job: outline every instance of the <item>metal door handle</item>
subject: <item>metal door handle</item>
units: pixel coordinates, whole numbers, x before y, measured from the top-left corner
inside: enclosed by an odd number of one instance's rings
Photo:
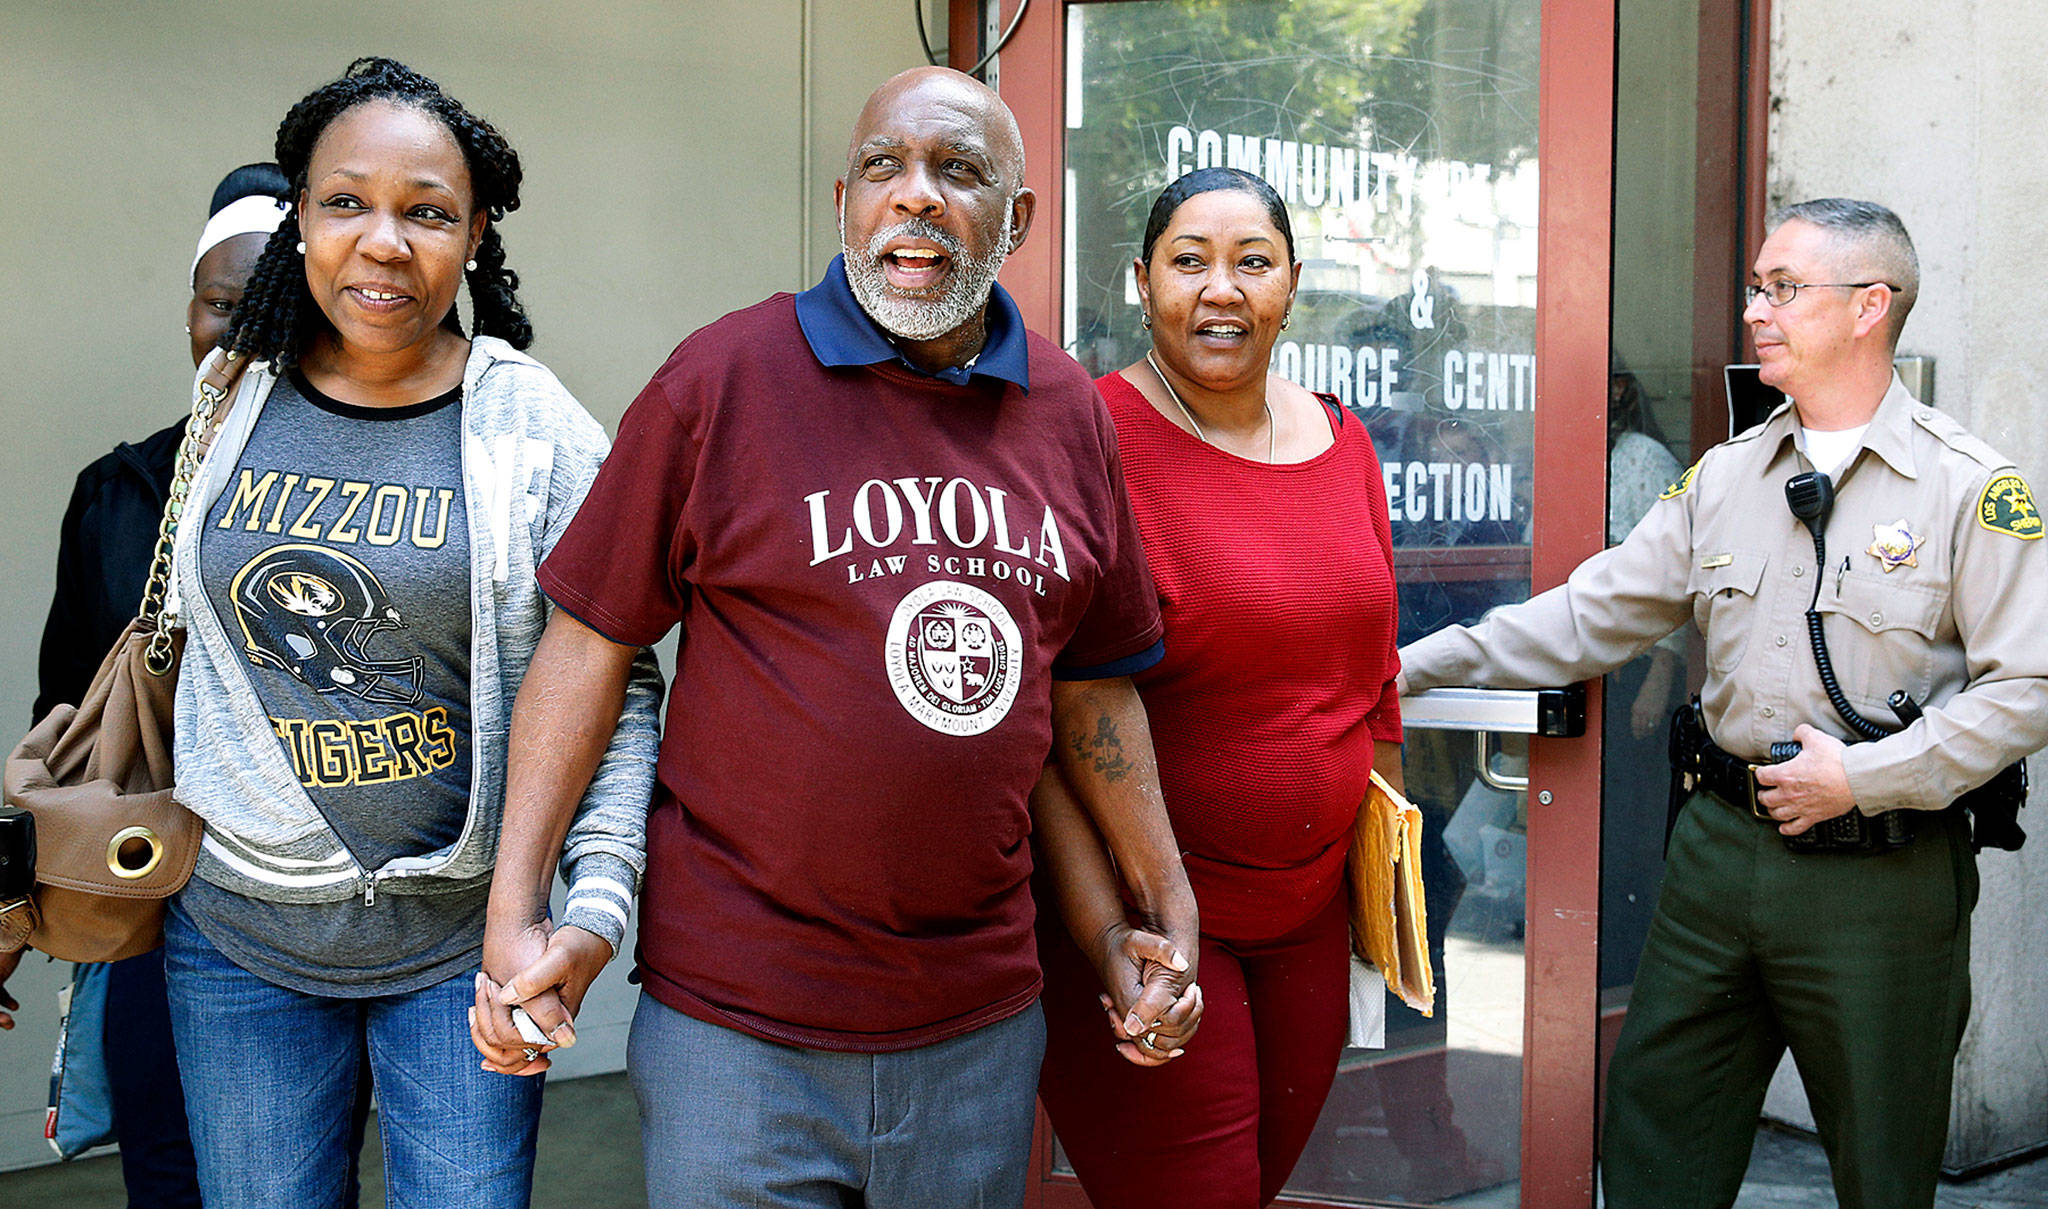
[[[1495,731],[1477,731],[1475,735],[1477,762],[1477,775],[1482,782],[1495,789],[1512,793],[1526,792],[1529,786],[1528,775],[1515,776],[1501,773],[1495,770],[1492,759],[1497,755]]]

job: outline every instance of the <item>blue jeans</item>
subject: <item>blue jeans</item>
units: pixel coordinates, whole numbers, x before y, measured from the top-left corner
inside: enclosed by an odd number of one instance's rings
[[[366,1044],[378,1102],[388,1206],[427,1209],[523,1209],[529,1202],[541,1092],[540,1080],[484,1072],[468,1035],[466,1010],[475,997],[471,977],[459,976],[408,994],[357,999],[314,996],[277,986],[238,967],[210,944],[174,906],[166,920],[165,966],[172,1020],[203,1198],[208,1209],[326,1209],[344,1204],[350,1179],[351,1117]]]
[[[631,1029],[627,1064],[640,1108],[651,1209],[847,1209],[1018,1209],[1023,1198],[1046,1027],[1038,1006],[960,1037],[913,1050],[879,1054],[825,1052],[778,1045],[685,1015],[642,993]]]
[[[112,963],[108,966],[107,1015],[104,1042],[117,1136],[129,1209],[200,1209],[201,1200],[166,996],[163,951],[160,947],[144,954]],[[356,1158],[362,1146],[370,1099],[366,1068],[351,1114],[350,1168],[343,1209],[354,1209],[359,1199]]]

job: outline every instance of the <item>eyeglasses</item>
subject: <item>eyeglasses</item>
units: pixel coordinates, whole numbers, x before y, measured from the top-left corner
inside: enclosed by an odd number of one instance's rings
[[[1845,288],[1858,289],[1881,285],[1896,293],[1898,288],[1887,282],[1875,281],[1856,283],[1811,283],[1777,280],[1760,285],[1749,285],[1744,288],[1745,305],[1752,303],[1760,296],[1765,297],[1771,307],[1782,307],[1794,302],[1799,290],[1815,288]]]

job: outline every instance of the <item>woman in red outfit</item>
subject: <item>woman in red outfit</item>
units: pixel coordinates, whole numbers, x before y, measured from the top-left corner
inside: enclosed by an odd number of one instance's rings
[[[1126,479],[1167,624],[1165,660],[1136,678],[1149,716],[1162,789],[1200,908],[1199,987],[1147,1028],[1132,1031],[1099,991],[1117,976],[1115,953],[1130,951],[1133,920],[1113,897],[1076,894],[1040,917],[1048,1043],[1040,1094],[1095,1209],[1247,1209],[1273,1201],[1300,1156],[1330,1088],[1347,1030],[1348,926],[1343,863],[1372,768],[1399,785],[1396,605],[1387,508],[1378,460],[1363,426],[1337,403],[1267,372],[1300,276],[1284,203],[1261,178],[1218,167],[1180,177],[1153,205],[1134,275],[1153,346],[1144,359],[1099,381],[1114,420]],[[1048,865],[1101,861],[1056,777],[1038,795],[1041,852]],[[1107,879],[1066,877],[1067,885],[1114,885]],[[1198,1015],[1202,1037],[1185,1047]]]

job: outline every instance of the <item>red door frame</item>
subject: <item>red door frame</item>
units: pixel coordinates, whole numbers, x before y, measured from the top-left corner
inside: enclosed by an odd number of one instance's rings
[[[1614,72],[1618,0],[1542,0],[1539,71],[1539,204],[1532,591],[1554,586],[1605,543],[1606,457],[1584,466],[1584,449],[1604,450],[1610,347],[1614,133]],[[1598,1093],[1598,964],[1601,828],[1601,696],[1598,681],[1590,686],[1585,738],[1531,741],[1521,1203],[1534,1209],[1578,1209],[1592,1205]]]
[[[1540,204],[1534,483],[1537,490],[1531,575],[1535,591],[1560,583],[1580,561],[1603,547],[1605,532],[1605,459],[1585,466],[1584,449],[1604,447],[1611,293],[1614,55],[1617,0],[1542,0],[1539,95]],[[1599,685],[1589,692],[1587,735],[1578,739],[1531,742],[1532,825],[1528,837],[1527,963],[1522,1136],[1522,1204],[1537,1209],[1577,1209],[1593,1204],[1597,1069],[1600,810]],[[1034,231],[1001,274],[1028,323],[1041,332],[1059,333],[1064,162],[1065,0],[1036,0],[1000,57],[1000,87],[1020,126],[1027,158],[1026,183],[1039,198]],[[1087,1202],[1075,1181],[1051,1175],[1051,1139],[1041,1114],[1026,1209],[1085,1209]],[[974,0],[952,0],[955,64],[972,65],[980,5]],[[1004,25],[1014,15],[1018,0],[998,0]]]

